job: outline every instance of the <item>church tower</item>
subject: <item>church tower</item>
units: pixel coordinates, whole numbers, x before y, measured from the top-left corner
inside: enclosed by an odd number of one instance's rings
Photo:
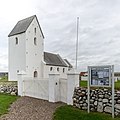
[[[44,46],[44,40],[43,42],[44,36],[37,18],[36,15],[35,15],[28,18],[22,20],[18,22],[8,36],[9,38],[9,42],[8,40],[9,46],[9,80],[12,81],[17,81],[17,74],[21,71],[25,71],[27,75],[26,77],[34,78],[33,77],[41,78],[43,74],[42,71],[43,52]]]

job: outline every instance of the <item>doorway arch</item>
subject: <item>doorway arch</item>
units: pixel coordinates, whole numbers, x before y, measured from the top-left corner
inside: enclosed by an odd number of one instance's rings
[[[38,72],[36,71],[34,71],[34,78],[37,78],[38,76]]]

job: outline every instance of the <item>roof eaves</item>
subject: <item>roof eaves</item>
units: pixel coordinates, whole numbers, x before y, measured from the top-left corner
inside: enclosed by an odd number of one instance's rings
[[[10,35],[8,35],[8,37],[20,34],[27,32],[25,31],[17,33]]]
[[[46,65],[56,66],[60,67],[58,66],[63,67],[68,67],[64,65],[57,65],[53,64],[49,63],[51,64],[47,63]]]

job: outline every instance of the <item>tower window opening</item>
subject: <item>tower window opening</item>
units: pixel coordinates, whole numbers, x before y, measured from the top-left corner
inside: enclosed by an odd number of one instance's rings
[[[34,45],[37,45],[37,40],[35,36],[34,39]]]
[[[50,67],[50,71],[54,70],[53,69],[53,67]]]
[[[18,42],[18,37],[15,38],[16,42],[15,42],[17,46]]]
[[[36,28],[34,28],[34,32],[36,36]]]

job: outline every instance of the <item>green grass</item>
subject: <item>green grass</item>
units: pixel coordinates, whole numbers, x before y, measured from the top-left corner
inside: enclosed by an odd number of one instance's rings
[[[119,79],[116,83],[115,81],[115,89],[116,89],[120,90],[120,81]],[[80,81],[80,87],[87,87],[87,81]]]
[[[87,87],[87,81],[80,81],[80,87]]]
[[[111,115],[107,114],[99,113],[92,112],[88,114],[87,111],[83,111],[78,109],[71,106],[66,106],[68,105],[57,108],[54,114],[53,119],[54,120],[120,120],[120,118],[116,118],[112,119]]]
[[[8,81],[8,76],[4,76],[0,78],[0,81]]]
[[[4,114],[8,113],[8,108],[10,107],[10,103],[11,105],[14,101],[18,100],[16,99],[20,97],[17,96],[14,96],[7,94],[0,94],[0,116]]]
[[[118,82],[115,82],[115,88],[120,90],[120,80],[116,81]]]

